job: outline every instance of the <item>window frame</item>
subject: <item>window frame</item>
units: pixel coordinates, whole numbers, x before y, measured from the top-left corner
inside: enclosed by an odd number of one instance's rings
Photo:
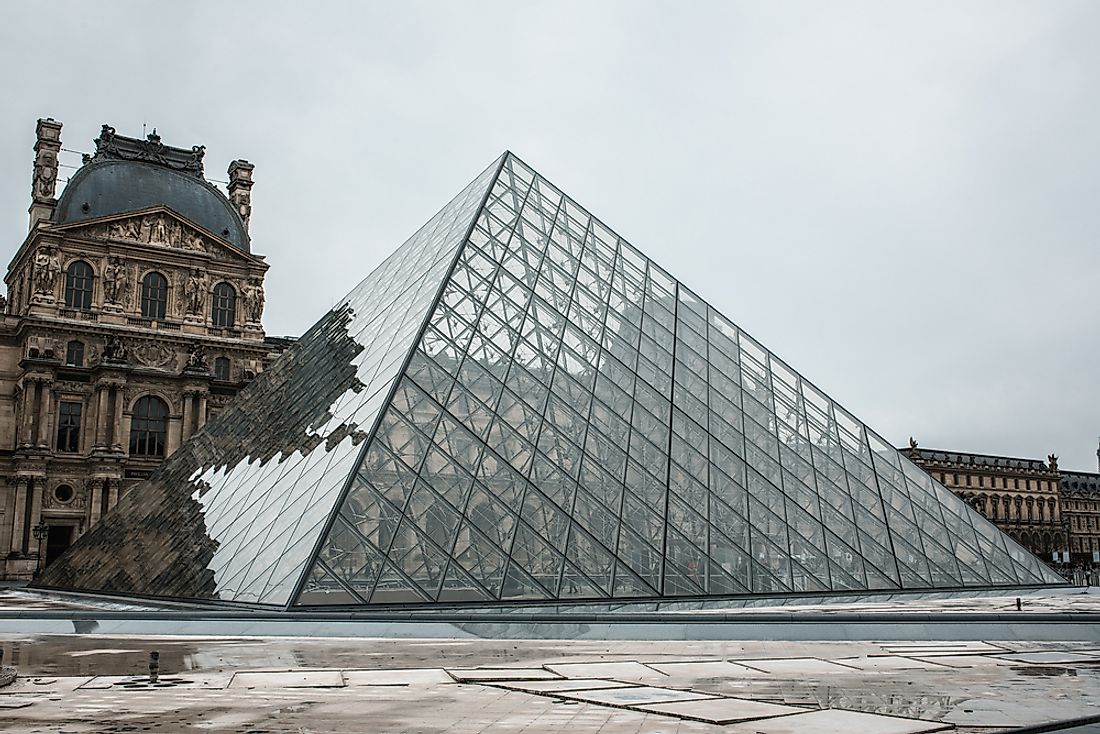
[[[83,413],[83,402],[78,400],[60,400],[58,406],[58,412],[55,449],[59,452],[66,453],[80,453],[80,436]]]
[[[84,311],[91,310],[93,303],[95,272],[91,264],[81,258],[71,262],[66,268],[65,272],[64,295],[65,308]],[[81,265],[86,272],[77,272]]]
[[[237,297],[236,290],[228,281],[221,281],[215,285],[211,292],[211,325],[216,328],[235,328]]]
[[[156,270],[151,270],[142,277],[140,293],[140,309],[142,318],[157,321],[162,321],[166,319],[169,288],[168,278]],[[160,281],[152,285],[148,281],[156,277]],[[153,297],[159,292],[159,297]]]
[[[130,456],[143,457],[166,457],[169,405],[159,396],[148,394],[142,396],[135,401],[131,413],[131,422],[128,447]],[[160,408],[154,412],[153,407]]]

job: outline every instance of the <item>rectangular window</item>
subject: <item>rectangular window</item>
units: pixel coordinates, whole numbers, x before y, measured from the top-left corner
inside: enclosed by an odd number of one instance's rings
[[[80,451],[79,440],[82,406],[81,402],[61,401],[59,405],[57,440],[57,450],[64,452],[76,452]]]

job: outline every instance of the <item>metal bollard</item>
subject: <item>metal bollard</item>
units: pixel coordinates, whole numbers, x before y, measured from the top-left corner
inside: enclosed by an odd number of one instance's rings
[[[160,666],[159,659],[159,651],[150,651],[149,656],[149,680],[150,684],[155,684],[158,682]]]

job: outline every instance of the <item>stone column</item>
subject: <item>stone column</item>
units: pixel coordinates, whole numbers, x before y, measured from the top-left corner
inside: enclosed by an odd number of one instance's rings
[[[96,385],[97,403],[95,445],[96,448],[109,448],[108,426],[107,422],[108,416],[108,409],[109,387],[103,384]]]
[[[26,532],[26,522],[29,483],[29,479],[24,476],[16,476],[8,480],[14,486],[14,502],[12,508],[12,532],[10,548],[10,552],[24,553],[24,536]]]
[[[48,449],[51,444],[51,423],[53,407],[53,400],[52,381],[43,379],[40,384],[41,400],[41,406],[38,430],[37,445],[39,448]]]
[[[29,229],[33,230],[39,222],[48,221],[51,217],[58,201],[54,198],[56,186],[61,145],[60,135],[62,124],[50,118],[37,120],[36,133],[34,173],[32,183],[32,201],[29,211],[30,218]]]
[[[183,391],[183,404],[181,424],[181,442],[187,440],[190,436],[192,432],[193,418],[193,404],[194,394],[190,391]]]
[[[123,435],[124,399],[124,391],[121,385],[114,387],[114,414],[112,424],[113,433],[111,447],[117,449],[122,450],[122,443],[127,437]]]
[[[31,446],[33,439],[32,433],[34,422],[35,400],[37,385],[33,378],[24,378],[23,385],[21,422],[18,429],[19,433],[18,446]]]
[[[93,478],[88,481],[89,497],[88,501],[89,503],[89,528],[95,525],[101,517],[102,500],[104,480],[100,478]]]
[[[207,416],[207,393],[202,391],[199,395],[199,403],[197,415],[196,432],[202,428],[205,424]]]
[[[119,484],[120,480],[116,479],[109,479],[105,481],[108,500],[107,509],[109,510],[117,504],[119,497]]]

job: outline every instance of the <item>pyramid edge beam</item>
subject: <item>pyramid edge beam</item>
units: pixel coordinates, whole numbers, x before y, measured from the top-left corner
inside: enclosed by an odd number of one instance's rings
[[[506,163],[513,154],[506,149],[494,163],[495,171],[487,183],[485,190],[457,247],[450,263],[416,333],[415,338],[411,340],[400,367],[384,401],[381,405],[368,434],[359,450],[354,467],[346,479],[308,557],[300,576],[283,607],[287,612],[294,608],[308,580],[310,573],[344,503],[367,452],[374,439],[401,382],[401,378],[406,372],[440,302],[448,284],[481,214],[484,209]]]

